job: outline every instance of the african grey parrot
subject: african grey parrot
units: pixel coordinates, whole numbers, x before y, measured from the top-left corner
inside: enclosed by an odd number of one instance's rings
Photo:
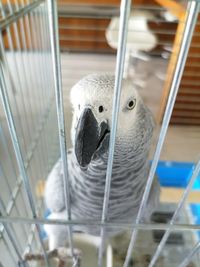
[[[68,151],[68,164],[70,184],[70,191],[72,219],[81,220],[101,220],[104,195],[110,133],[112,113],[112,103],[115,77],[111,75],[101,74],[91,74],[82,79],[72,88],[70,98],[74,109],[71,133],[73,148]],[[120,222],[133,222],[136,217],[147,180],[149,168],[148,155],[152,139],[154,125],[152,114],[144,104],[132,82],[127,80],[123,80],[115,147],[113,169],[107,220],[110,221],[114,220]],[[67,219],[67,214],[64,201],[63,178],[63,172],[60,158],[53,168],[48,177],[45,190],[45,198],[46,204],[52,213],[48,218],[55,219]],[[49,237],[49,249],[53,249],[64,244],[67,233],[67,227],[58,225],[45,225],[45,229]],[[156,179],[152,187],[143,219],[148,219],[154,209],[159,198],[159,185]],[[81,226],[83,227],[73,227],[73,230],[79,230],[94,235],[100,235],[100,227]],[[116,229],[108,229],[108,235],[115,234]]]

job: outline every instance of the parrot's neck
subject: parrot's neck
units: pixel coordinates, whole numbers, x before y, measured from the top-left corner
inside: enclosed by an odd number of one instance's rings
[[[143,153],[136,155],[131,154],[123,160],[119,157],[115,158],[112,167],[111,187],[109,201],[109,206],[108,219],[128,220],[132,220],[137,212],[148,175],[148,166],[147,153]],[[82,170],[76,166],[72,167],[71,171],[72,203],[74,203],[73,210],[73,214],[75,218],[90,218],[101,219],[105,189],[107,166],[107,157],[102,157],[97,160],[93,160],[90,164],[87,170]]]
[[[130,132],[131,134],[123,138],[117,138],[115,146],[114,159],[112,167],[111,188],[109,202],[109,206],[108,219],[132,219],[137,212],[142,197],[148,175],[149,166],[148,161],[148,153],[150,148],[153,130],[153,124],[149,118],[143,114],[136,124],[134,126],[134,131]],[[74,154],[69,162],[72,192],[73,212],[75,218],[92,218],[99,219],[101,218],[102,208],[104,197],[108,157],[108,152],[106,152],[92,160],[89,165],[87,170],[82,170],[77,162]]]

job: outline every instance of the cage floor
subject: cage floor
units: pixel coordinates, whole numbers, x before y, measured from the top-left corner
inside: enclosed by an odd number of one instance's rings
[[[192,247],[196,242],[199,236],[189,231],[177,231],[171,233],[162,252],[160,256],[156,262],[155,267],[177,267],[183,259],[183,255],[187,255]],[[138,233],[138,237],[135,245],[133,254],[129,264],[129,266],[138,267],[148,267],[152,257],[154,254],[160,241],[161,241],[164,231],[160,230],[154,230],[146,231],[140,230]],[[127,250],[128,245],[130,240],[130,232],[126,232],[121,235],[114,237],[112,241],[113,255],[113,267],[119,267],[123,266],[123,263],[126,256]],[[169,204],[161,203],[153,216],[152,221],[159,223],[168,223],[176,207],[176,204]],[[176,223],[191,223],[191,218],[187,208],[187,206],[181,213]],[[189,266],[191,267],[195,267],[199,266],[199,255],[195,256]]]
[[[197,235],[190,231],[177,231],[171,233],[165,246],[165,247],[157,261],[154,267],[177,267],[183,259],[183,255],[187,255],[198,239]],[[129,267],[148,267],[150,262],[163,235],[165,231],[159,230],[140,230],[138,233],[138,237],[130,260]],[[126,230],[121,232],[121,234],[107,240],[107,249],[105,249],[103,267],[122,267],[126,256],[128,246],[130,241],[131,231]],[[98,247],[100,244],[100,238],[87,235],[86,234],[76,233],[74,236],[74,246],[82,251],[81,263],[81,267],[97,266],[98,254]],[[163,223],[167,223],[170,219],[176,207],[176,204],[160,204],[156,212],[152,218],[153,222]],[[191,222],[190,214],[187,208],[185,208],[178,219],[177,223],[183,222],[187,223]],[[192,260],[189,266],[192,267],[199,267],[199,255],[197,254]],[[44,267],[45,265],[43,261],[38,262],[32,262],[29,267]],[[58,263],[54,258],[50,262],[50,266],[58,267]],[[70,261],[62,267],[70,267]]]

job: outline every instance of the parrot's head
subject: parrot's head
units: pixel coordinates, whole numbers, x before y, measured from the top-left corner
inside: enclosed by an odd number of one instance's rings
[[[72,142],[75,150],[75,154],[78,162],[81,167],[87,167],[91,161],[93,157],[97,156],[108,151],[112,116],[112,107],[114,88],[115,77],[113,75],[99,74],[90,74],[73,86],[70,97],[74,112],[73,113],[73,120],[71,134]],[[118,122],[118,126],[116,136],[116,142],[123,144],[125,142],[127,146],[128,144],[127,140],[130,140],[130,136],[133,136],[136,125],[138,109],[140,109],[144,105],[139,95],[132,82],[123,79],[122,84]]]

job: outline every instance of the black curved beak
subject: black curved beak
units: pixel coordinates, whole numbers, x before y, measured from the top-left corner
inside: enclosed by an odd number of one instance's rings
[[[100,123],[100,126],[98,123],[91,109],[90,108],[86,108],[82,113],[79,119],[76,131],[75,142],[75,154],[78,162],[81,167],[87,167],[91,161],[92,158],[96,150],[97,150],[105,136],[108,131],[108,124],[104,121]]]

